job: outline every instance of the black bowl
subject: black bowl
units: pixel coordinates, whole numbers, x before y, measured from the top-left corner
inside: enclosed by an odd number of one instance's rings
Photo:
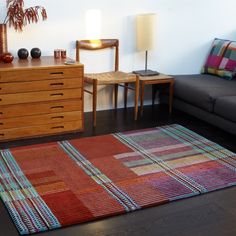
[[[24,48],[20,48],[22,49],[19,49],[17,53],[20,60],[21,59],[27,59],[29,54],[28,50]]]
[[[35,59],[40,58],[41,54],[41,50],[38,48],[32,48],[30,52],[31,56],[31,57]]]

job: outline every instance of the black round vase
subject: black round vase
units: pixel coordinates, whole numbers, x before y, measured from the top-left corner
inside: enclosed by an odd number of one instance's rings
[[[27,59],[29,54],[28,50],[24,48],[20,48],[22,49],[19,49],[17,53],[20,60],[21,59]]]
[[[36,59],[40,58],[41,54],[41,50],[38,48],[32,48],[30,52],[32,58]]]

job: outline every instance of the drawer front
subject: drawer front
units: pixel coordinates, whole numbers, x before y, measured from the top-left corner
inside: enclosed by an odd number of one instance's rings
[[[33,116],[27,116],[10,118],[2,119],[0,117],[0,131],[6,129],[22,127],[33,126],[41,125],[46,124],[52,124],[60,122],[77,121],[82,119],[82,111],[71,111],[73,112],[57,113],[47,114],[43,115]]]
[[[22,82],[2,83],[0,83],[0,94],[23,93],[26,92],[38,91],[51,90],[65,89],[76,88],[81,88],[82,86],[82,78],[73,78],[71,79],[60,79],[44,80],[40,81]]]
[[[26,93],[6,94],[1,94],[0,97],[0,105],[18,104],[23,103],[39,102],[46,101],[69,99],[81,98],[82,96],[82,88],[78,88],[76,89],[72,89],[58,90],[50,91],[30,92]]]
[[[81,99],[70,99],[66,100],[53,101],[45,102],[34,103],[22,104],[10,105],[4,106],[0,106],[0,119],[8,118],[13,117],[25,116],[38,115],[52,113],[52,114],[57,113],[59,113],[71,111],[82,111],[83,109],[83,104]]]
[[[38,136],[50,135],[75,131],[82,131],[83,129],[83,124],[82,120],[78,120],[78,121],[67,122],[51,124],[35,126],[18,128],[9,129],[1,130],[0,133],[0,141],[12,140],[16,139],[23,138]]]
[[[0,74],[0,82],[13,82],[26,81],[45,80],[52,79],[75,78],[82,78],[83,76],[83,69],[82,67],[68,68],[61,68],[41,69],[37,67],[32,69],[22,70],[2,71]]]

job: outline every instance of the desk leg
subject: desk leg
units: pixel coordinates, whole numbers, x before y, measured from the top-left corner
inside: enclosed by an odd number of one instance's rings
[[[174,84],[175,83],[171,82],[169,88],[169,114],[172,114],[173,98],[174,88]]]
[[[135,102],[134,106],[135,104],[134,111],[134,119],[137,120],[138,114],[138,107],[139,93],[139,80],[138,76],[136,76],[135,89],[135,94],[134,98],[135,96],[134,101],[135,99],[134,104]]]

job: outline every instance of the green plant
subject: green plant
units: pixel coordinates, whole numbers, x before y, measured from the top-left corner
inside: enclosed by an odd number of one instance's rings
[[[47,14],[45,8],[41,6],[35,6],[27,8],[24,9],[24,0],[6,0],[7,13],[4,22],[5,23],[9,25],[9,27],[13,27],[16,31],[22,31],[24,26],[28,24],[35,23],[39,21],[41,15],[42,20],[46,20],[47,18]]]

